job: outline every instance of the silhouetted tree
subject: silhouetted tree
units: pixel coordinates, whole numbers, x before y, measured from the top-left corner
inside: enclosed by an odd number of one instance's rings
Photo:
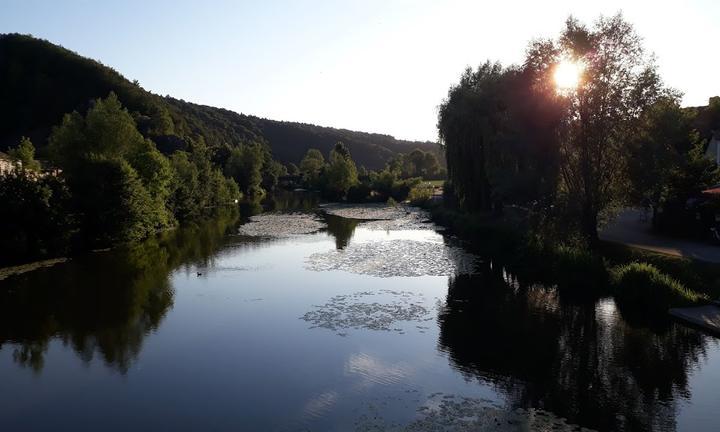
[[[629,141],[644,111],[665,94],[656,66],[645,54],[640,38],[632,26],[619,14],[609,18],[602,17],[590,28],[572,18],[568,19],[564,30],[557,42],[547,42],[551,48],[540,54],[531,51],[529,57],[541,58],[544,64],[552,65],[564,61],[576,61],[582,66],[582,76],[577,87],[564,95],[567,101],[567,112],[561,131],[560,147],[562,188],[577,212],[583,234],[589,243],[596,243],[599,217],[619,203],[625,195],[628,179]]]
[[[25,137],[22,137],[18,146],[9,150],[9,156],[21,164],[22,169],[36,171],[40,169],[40,164],[35,159],[35,148],[29,138]]]

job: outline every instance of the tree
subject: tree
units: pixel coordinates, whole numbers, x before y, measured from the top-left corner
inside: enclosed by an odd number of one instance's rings
[[[288,174],[287,168],[281,163],[274,160],[270,159],[265,161],[262,177],[262,181],[261,185],[264,190],[270,191],[274,190],[278,184],[279,178]]]
[[[0,176],[0,231],[0,263],[21,262],[64,253],[68,250],[69,240],[74,230],[74,222],[71,215],[69,190],[62,181],[53,176],[32,176],[24,169],[10,172]]]
[[[471,210],[491,210],[491,185],[488,177],[487,160],[487,151],[496,135],[504,108],[500,95],[504,71],[500,64],[487,62],[474,71],[468,68],[463,74],[458,85],[452,87],[440,107],[438,123],[438,128],[441,141],[444,146],[448,163],[448,175],[453,183],[457,195],[462,205]]]
[[[88,244],[95,247],[104,247],[120,242],[130,242],[142,239],[164,227],[165,220],[158,214],[156,203],[142,183],[135,170],[123,159],[107,159],[100,158],[84,161],[82,170],[72,177],[70,186],[76,206],[81,213],[81,224],[84,236]]]
[[[51,156],[65,169],[73,170],[73,164],[84,159],[125,157],[132,153],[144,150],[147,146],[146,140],[137,129],[134,119],[121,104],[116,95],[111,92],[107,98],[94,100],[85,117],[75,112],[64,116],[62,123],[59,127],[54,128],[49,140]]]
[[[577,212],[582,233],[590,245],[596,243],[599,217],[622,201],[628,181],[628,141],[643,112],[665,94],[655,64],[645,56],[641,41],[631,25],[619,14],[609,18],[600,18],[591,29],[572,18],[567,20],[565,29],[558,40],[549,44],[552,48],[543,54],[531,53],[529,57],[543,58],[545,64],[557,65],[564,61],[573,61],[582,66],[582,76],[576,89],[565,93],[567,110],[561,130],[560,154],[562,189]]]
[[[118,242],[138,240],[173,223],[173,218],[166,206],[166,201],[171,193],[172,172],[166,158],[158,152],[153,143],[139,133],[132,117],[122,106],[112,92],[106,99],[97,99],[84,117],[76,112],[66,115],[61,125],[55,128],[50,138],[50,154],[62,169],[63,176],[67,181],[73,198],[74,208],[80,215],[81,227],[88,242],[94,245],[107,245]]]
[[[324,158],[321,152],[316,149],[309,149],[301,162],[299,167],[306,183],[313,187],[317,187],[319,175],[325,164]]]
[[[358,177],[356,167],[348,149],[339,141],[329,155],[329,162],[325,171],[325,181],[324,187],[327,195],[334,198],[341,198],[345,196],[350,188],[358,183]]]
[[[232,150],[225,166],[225,175],[233,178],[237,183],[243,193],[250,196],[262,195],[263,191],[261,187],[261,183],[263,179],[262,172],[264,160],[263,150],[260,145],[254,144],[244,144]]]
[[[173,176],[175,180],[175,187],[169,201],[169,206],[177,218],[182,221],[196,219],[201,216],[203,210],[198,200],[199,188],[199,175],[197,166],[191,162],[190,155],[186,152],[179,151],[174,153],[169,160],[173,170]]]
[[[26,137],[22,137],[17,147],[9,150],[9,156],[20,163],[22,168],[27,170],[36,171],[40,169],[40,165],[34,158],[35,152],[35,148],[29,138]]]
[[[298,166],[291,162],[287,166],[287,171],[288,175],[292,176],[296,176],[300,174],[300,170],[299,170]]]
[[[690,113],[679,106],[679,96],[661,98],[642,113],[630,141],[630,154],[628,165],[631,187],[629,191],[629,201],[633,204],[656,209],[665,198],[669,181],[686,160],[691,160],[693,146],[692,125],[692,117]]]

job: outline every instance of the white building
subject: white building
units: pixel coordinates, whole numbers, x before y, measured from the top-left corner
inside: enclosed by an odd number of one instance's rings
[[[715,161],[720,166],[720,133],[714,132],[712,137],[708,145],[705,153],[706,157],[710,159]]]
[[[13,171],[15,169],[15,165],[14,161],[10,158],[10,156],[5,153],[0,152],[0,175]]]

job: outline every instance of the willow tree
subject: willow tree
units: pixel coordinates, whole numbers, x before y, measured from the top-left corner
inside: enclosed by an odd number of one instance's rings
[[[438,125],[440,139],[445,149],[448,166],[448,178],[451,180],[457,196],[463,206],[471,210],[491,210],[491,186],[488,178],[487,161],[487,152],[495,136],[504,108],[500,95],[504,71],[500,64],[487,62],[474,71],[468,68],[462,75],[459,83],[450,89],[447,97],[440,106]]]
[[[591,28],[572,18],[567,20],[565,28],[557,40],[537,43],[529,49],[528,60],[537,64],[552,65],[558,75],[564,67],[576,68],[577,79],[570,88],[558,89],[567,102],[563,124],[559,130],[561,189],[577,216],[582,233],[590,245],[598,240],[598,219],[623,200],[628,182],[629,139],[643,112],[659,98],[668,93],[663,89],[655,64],[642,47],[642,41],[632,26],[619,14],[609,18],[601,17]]]

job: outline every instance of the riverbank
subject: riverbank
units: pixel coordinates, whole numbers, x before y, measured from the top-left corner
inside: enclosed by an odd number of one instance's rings
[[[0,267],[0,281],[1,281],[11,276],[17,275],[43,268],[47,268],[62,263],[69,261],[69,258],[61,257],[63,258],[58,258],[43,260],[15,266]]]
[[[669,307],[703,305],[720,296],[720,266],[687,258],[667,255],[648,250],[638,249],[612,242],[601,242],[598,248],[592,251],[559,242],[551,244],[538,242],[531,234],[527,219],[520,212],[513,209],[501,215],[487,214],[473,214],[445,207],[441,204],[433,203],[423,206],[429,211],[434,222],[445,227],[468,244],[471,250],[505,267],[520,279],[554,285],[559,289],[577,296],[592,297],[611,295],[620,301],[629,301],[646,304],[650,308],[665,313]]]

